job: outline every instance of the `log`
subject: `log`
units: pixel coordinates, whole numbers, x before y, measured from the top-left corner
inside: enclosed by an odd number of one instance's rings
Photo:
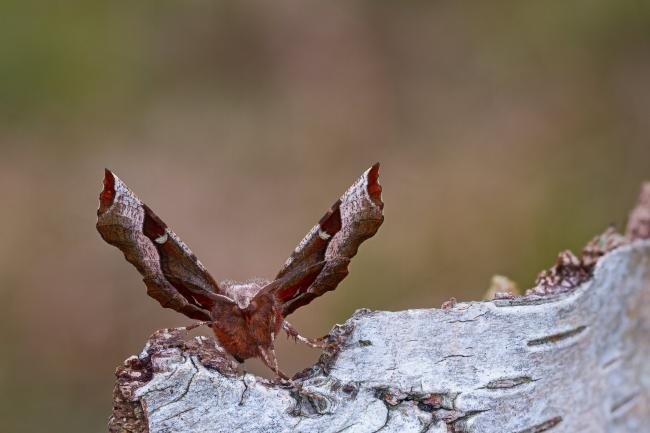
[[[650,186],[646,186],[638,207],[631,214],[626,238],[610,230],[590,243],[579,258],[564,251],[553,268],[541,274],[536,285],[523,296],[500,295],[489,301],[448,303],[445,309],[415,309],[395,312],[359,310],[343,324],[334,327],[327,338],[327,346],[318,362],[289,381],[269,380],[239,372],[238,365],[212,338],[196,337],[185,341],[185,328],[165,329],[153,334],[140,355],[130,357],[117,369],[113,413],[109,421],[110,432],[296,432],[505,433],[650,432],[650,239]]]

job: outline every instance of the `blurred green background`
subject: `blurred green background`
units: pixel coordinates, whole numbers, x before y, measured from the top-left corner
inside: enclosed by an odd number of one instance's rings
[[[322,335],[358,308],[393,309],[437,306],[452,295],[464,300],[480,298],[494,272],[508,275],[525,288],[565,247],[576,251],[610,222],[623,222],[636,197],[640,180],[650,177],[650,2],[632,0],[539,2],[242,1],[38,2],[0,1],[0,276],[2,352],[0,359],[0,431],[5,432],[102,432],[110,412],[114,368],[126,357],[140,351],[147,336],[157,328],[187,324],[189,320],[147,298],[141,278],[116,249],[103,243],[95,230],[95,211],[104,166],[112,169],[186,241],[218,280],[274,275],[298,241],[354,179],[373,162],[381,161],[386,221],[376,237],[365,243],[341,287],[291,316],[291,320],[306,336]],[[310,365],[317,352],[283,340],[278,354],[283,368],[291,373]],[[267,374],[255,361],[246,368]]]

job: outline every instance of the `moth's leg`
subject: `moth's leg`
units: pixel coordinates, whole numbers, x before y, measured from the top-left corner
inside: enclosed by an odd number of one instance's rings
[[[282,327],[288,335],[296,340],[308,345],[313,348],[321,348],[325,347],[325,345],[322,338],[318,338],[314,339],[301,336],[298,332],[287,320],[283,320]]]
[[[267,348],[258,345],[258,350],[261,356],[260,357],[264,363],[268,367],[276,373],[276,375],[285,380],[290,380],[288,376],[279,369],[278,365],[277,360],[273,346],[267,349]]]
[[[177,332],[182,333],[182,335],[186,335],[191,331],[201,326],[205,325],[209,325],[213,323],[212,321],[201,321],[187,326],[174,328],[168,328]]]
[[[214,322],[210,321],[200,321],[202,322],[197,322],[191,325],[184,327],[185,331],[190,331],[197,328],[201,326],[208,325],[210,325]]]
[[[186,334],[192,330],[204,325],[214,323],[211,321],[205,321],[201,322],[197,322],[191,325],[187,326],[171,328],[165,328],[158,331],[159,333],[164,332],[172,334],[179,336]]]

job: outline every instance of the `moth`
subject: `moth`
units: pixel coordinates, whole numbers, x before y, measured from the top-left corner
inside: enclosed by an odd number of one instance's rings
[[[104,240],[122,251],[127,261],[134,265],[143,277],[148,293],[164,307],[173,309],[192,319],[208,322],[220,344],[239,362],[257,356],[281,378],[288,378],[278,367],[273,342],[281,329],[298,341],[317,347],[321,345],[320,340],[302,337],[285,318],[294,311],[336,287],[347,275],[350,261],[356,254],[361,243],[375,234],[383,221],[382,187],[379,183],[379,163],[365,171],[357,181],[337,200],[297,246],[273,280],[257,279],[240,283],[227,281],[218,283],[181,239],[113,173],[106,169],[99,201],[97,229]]]

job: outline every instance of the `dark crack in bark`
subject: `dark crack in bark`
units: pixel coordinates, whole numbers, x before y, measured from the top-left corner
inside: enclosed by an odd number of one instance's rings
[[[181,400],[187,395],[190,390],[193,383],[199,370],[191,356],[189,359],[193,369],[194,370],[191,377],[189,379],[185,388],[181,394],[164,405],[153,409],[149,412],[152,414],[155,413],[165,407],[176,403]]]
[[[475,410],[466,412],[461,412],[456,416],[454,415],[448,419],[443,419],[447,424],[449,433],[469,433],[468,426],[468,422],[474,417],[480,414],[489,411],[487,410]]]
[[[544,422],[517,432],[518,433],[541,433],[550,429],[560,424],[563,420],[561,416],[557,416],[548,420]]]
[[[621,416],[626,412],[633,407],[637,400],[641,396],[641,392],[636,392],[630,395],[629,395],[614,403],[610,409],[610,413],[615,417]]]
[[[580,326],[571,330],[535,339],[529,340],[526,345],[533,347],[536,346],[541,346],[545,345],[554,344],[560,341],[574,337],[575,337],[583,333],[587,328],[587,326]]]
[[[508,378],[504,378],[493,380],[489,382],[484,386],[478,389],[498,390],[499,389],[508,389],[513,388],[527,384],[536,381],[529,376],[519,376],[521,377]]]
[[[443,362],[449,359],[456,358],[470,358],[474,356],[474,355],[454,354],[450,355],[448,355],[435,362],[435,364],[438,364]]]

